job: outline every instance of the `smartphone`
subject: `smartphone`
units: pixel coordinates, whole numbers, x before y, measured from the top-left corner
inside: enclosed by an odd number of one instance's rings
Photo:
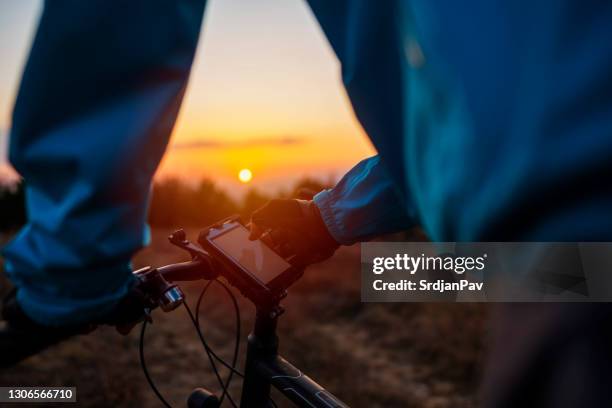
[[[221,273],[232,285],[236,286],[242,291],[256,296],[258,301],[272,300],[265,297],[273,297],[286,289],[301,276],[301,272],[293,266],[262,241],[258,239],[254,240],[249,239],[249,230],[236,219],[230,219],[224,222],[210,227],[201,233],[199,241],[211,254],[225,266],[225,273]]]

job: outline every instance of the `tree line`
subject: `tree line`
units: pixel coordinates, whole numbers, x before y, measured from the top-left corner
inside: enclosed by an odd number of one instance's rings
[[[234,199],[222,188],[209,179],[203,179],[193,186],[180,179],[171,178],[155,182],[153,187],[148,216],[149,222],[153,227],[163,227],[204,226],[213,223],[231,215],[240,214],[244,219],[248,219],[253,211],[272,198],[283,197],[305,197],[329,187],[330,183],[326,183],[310,178],[303,178],[294,183],[289,189],[279,191],[275,194],[266,194],[254,188],[250,189],[240,200]],[[27,218],[25,206],[25,185],[23,181],[15,186],[0,186],[0,231],[9,231],[17,229],[26,222]]]

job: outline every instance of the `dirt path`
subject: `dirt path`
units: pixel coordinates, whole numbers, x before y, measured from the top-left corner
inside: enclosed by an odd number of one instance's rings
[[[483,349],[483,330],[486,311],[482,305],[456,304],[362,304],[359,297],[359,248],[342,249],[332,260],[312,268],[292,290],[285,303],[287,310],[279,325],[282,354],[353,407],[416,407],[437,408],[473,406]],[[79,407],[157,407],[159,403],[148,387],[140,368],[137,349],[139,334],[137,330],[125,337],[119,336],[110,328],[101,328],[92,335],[73,339],[0,374],[0,385],[78,386]],[[152,376],[173,406],[181,407],[192,388],[199,386],[214,388],[215,382],[200,344],[184,311],[179,310],[171,314],[155,313],[155,321],[146,336],[146,354]],[[231,353],[234,324],[233,308],[221,290],[213,289],[205,302],[203,322],[207,337],[219,354],[229,357]],[[165,232],[155,231],[153,245],[136,257],[135,266],[154,265],[183,260],[183,256],[165,243]],[[242,330],[245,338],[252,322],[252,307],[241,300]],[[190,285],[185,289],[193,303],[198,296],[200,285]],[[240,383],[232,386],[232,392],[238,400]],[[278,406],[290,406],[277,397]]]

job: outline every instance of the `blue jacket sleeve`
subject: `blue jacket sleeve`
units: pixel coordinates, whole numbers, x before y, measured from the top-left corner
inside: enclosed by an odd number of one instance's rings
[[[415,225],[414,211],[407,206],[385,166],[381,161],[379,156],[374,156],[359,163],[345,175],[335,187],[321,192],[314,197],[315,203],[319,209],[324,221],[332,236],[340,243],[346,245],[366,240],[380,234],[395,232],[409,228]]]

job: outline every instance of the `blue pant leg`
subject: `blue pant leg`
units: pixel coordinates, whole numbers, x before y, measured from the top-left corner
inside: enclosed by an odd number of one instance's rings
[[[151,179],[163,153],[175,121],[187,82],[199,35],[205,0],[135,0],[127,2],[100,0],[53,0],[46,3],[23,76],[14,110],[10,147],[10,160],[26,181],[28,223],[4,250],[7,273],[18,288],[18,300],[27,314],[36,321],[52,325],[72,324],[91,320],[109,311],[126,292],[131,282],[130,257],[147,242],[146,212]]]

